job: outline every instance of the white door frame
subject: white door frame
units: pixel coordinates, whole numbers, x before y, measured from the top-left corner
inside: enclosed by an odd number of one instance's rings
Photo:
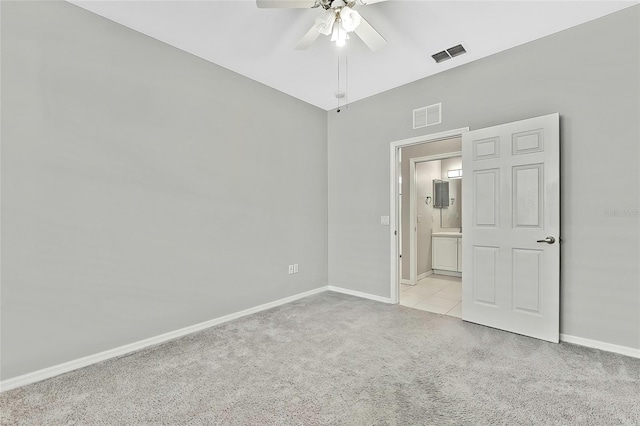
[[[455,152],[419,157],[410,158],[410,170],[409,174],[410,184],[410,231],[410,279],[411,285],[415,285],[418,279],[417,274],[417,206],[416,183],[416,164],[424,162],[439,160],[462,156],[462,151],[457,151]],[[401,217],[399,216],[399,221],[401,221]]]
[[[398,264],[399,248],[398,244],[399,240],[398,232],[399,228],[398,199],[398,188],[400,172],[398,165],[398,157],[400,148],[424,143],[428,143],[462,136],[462,134],[470,131],[468,127],[436,133],[395,141],[390,143],[390,242],[390,262],[391,266],[390,277],[390,295],[391,303],[396,304],[399,302],[399,283],[400,277]]]

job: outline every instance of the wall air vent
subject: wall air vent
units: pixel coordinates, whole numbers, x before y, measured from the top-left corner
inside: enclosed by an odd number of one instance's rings
[[[416,129],[429,126],[436,125],[441,123],[441,103],[435,104],[413,110],[413,129]]]
[[[466,49],[461,44],[457,45],[437,53],[432,56],[436,63],[439,63],[448,60],[452,58],[466,53]]]

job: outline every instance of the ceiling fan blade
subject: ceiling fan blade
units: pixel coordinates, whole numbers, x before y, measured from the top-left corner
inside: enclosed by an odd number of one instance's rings
[[[316,0],[256,0],[257,8],[313,8],[316,4]]]
[[[388,0],[356,0],[356,3],[359,5],[368,5],[386,1]]]
[[[314,41],[318,38],[320,34],[318,30],[315,25],[314,25],[300,40],[295,47],[296,50],[305,50],[309,48]]]
[[[371,24],[362,17],[360,23],[354,31],[362,40],[372,51],[376,51],[380,49],[386,45],[386,41],[382,35],[371,26]]]

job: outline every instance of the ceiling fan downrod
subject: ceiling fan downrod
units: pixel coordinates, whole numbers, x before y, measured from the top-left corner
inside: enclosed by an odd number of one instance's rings
[[[346,6],[352,8],[357,4],[367,4],[363,1],[358,3],[356,0],[349,1],[343,0],[317,0],[313,8],[321,7],[327,10],[333,8],[338,9]],[[341,3],[341,5],[334,7],[334,2]]]

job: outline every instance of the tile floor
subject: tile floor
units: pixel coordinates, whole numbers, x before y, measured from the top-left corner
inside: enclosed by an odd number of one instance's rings
[[[401,284],[400,293],[400,305],[431,312],[453,316],[460,318],[462,314],[461,295],[461,278],[442,275],[431,275],[423,279],[419,280],[415,286]]]

